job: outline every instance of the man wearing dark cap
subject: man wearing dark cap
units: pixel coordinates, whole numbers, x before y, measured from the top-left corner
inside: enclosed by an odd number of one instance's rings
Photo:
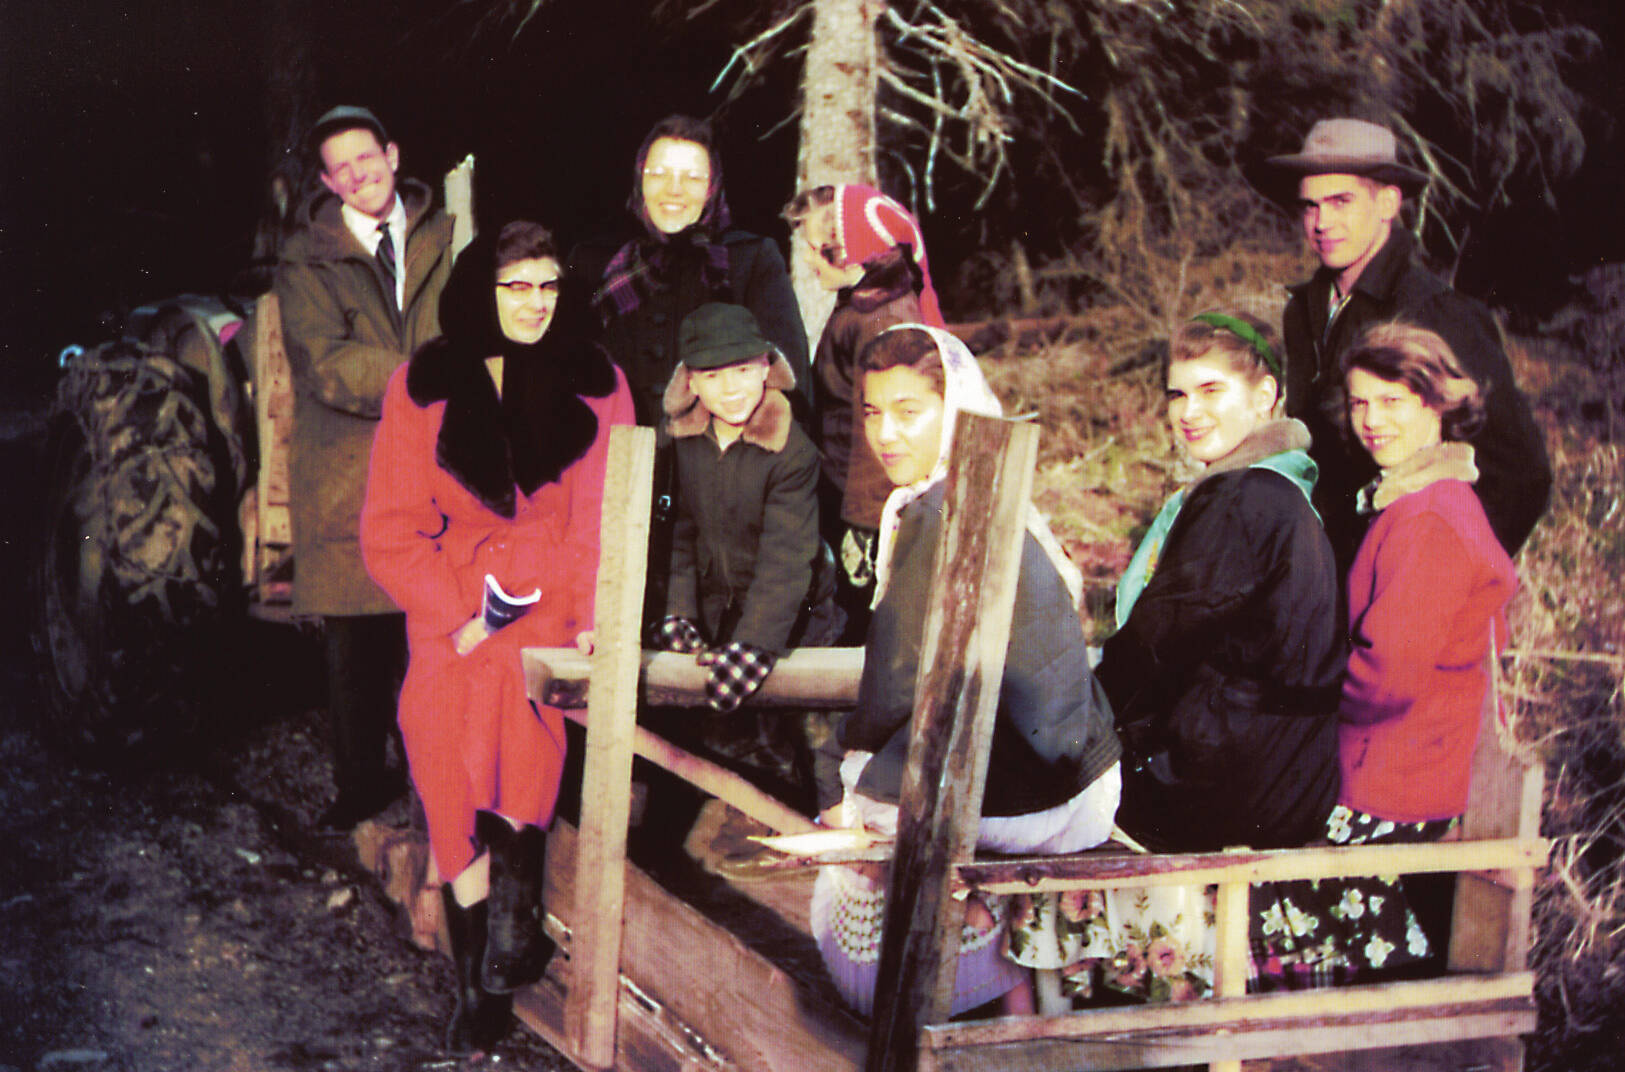
[[[297,210],[295,229],[283,247],[275,282],[295,391],[295,414],[290,463],[295,577],[293,611],[323,620],[337,799],[319,820],[322,826],[344,829],[377,812],[401,793],[405,783],[386,763],[405,651],[404,624],[394,604],[369,578],[360,555],[358,530],[372,440],[389,375],[420,345],[439,334],[437,303],[451,264],[452,219],[433,205],[430,188],[412,180],[397,180],[399,150],[371,110],[341,105],[324,114],[309,131],[307,148],[321,160],[321,186]]]
[[[1320,474],[1315,500],[1342,565],[1349,565],[1364,528],[1355,511],[1356,491],[1377,474],[1371,457],[1341,434],[1342,379],[1338,360],[1371,326],[1398,319],[1434,331],[1446,340],[1467,372],[1485,389],[1487,413],[1483,428],[1471,438],[1480,475],[1475,487],[1495,534],[1511,555],[1517,552],[1545,508],[1551,486],[1551,470],[1542,435],[1514,379],[1496,322],[1484,305],[1455,291],[1416,262],[1417,245],[1409,230],[1395,225],[1404,196],[1423,190],[1428,176],[1398,162],[1393,133],[1383,125],[1342,117],[1316,122],[1298,154],[1271,157],[1269,163],[1295,183],[1304,236],[1322,264],[1309,281],[1292,288],[1283,321],[1287,356],[1287,412],[1309,426]]]

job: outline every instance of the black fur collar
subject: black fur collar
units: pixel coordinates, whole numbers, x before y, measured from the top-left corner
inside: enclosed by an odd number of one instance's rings
[[[419,349],[411,360],[407,378],[408,394],[420,407],[444,401],[445,408],[436,446],[436,462],[493,512],[512,519],[517,507],[516,489],[528,496],[553,480],[588,450],[597,435],[597,418],[582,396],[607,397],[617,381],[608,357],[583,331],[588,311],[569,280],[564,281],[552,323],[539,342],[519,345],[502,335],[494,295],[496,230],[479,234],[457,259],[439,299],[439,318],[444,335]],[[503,385],[500,396],[486,369],[485,359],[501,355]]]

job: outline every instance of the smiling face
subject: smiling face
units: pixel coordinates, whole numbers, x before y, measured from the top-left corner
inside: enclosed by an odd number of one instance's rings
[[[698,398],[702,407],[717,420],[735,428],[742,427],[756,411],[765,394],[765,383],[770,367],[768,356],[763,355],[738,363],[716,368],[689,371],[690,388]]]
[[[1350,428],[1380,468],[1389,469],[1407,460],[1424,448],[1436,445],[1442,441],[1442,421],[1440,413],[1428,405],[1422,397],[1403,382],[1386,380],[1363,368],[1351,368],[1346,377],[1347,399]]]
[[[824,290],[833,292],[855,284],[865,274],[861,265],[836,266],[828,254],[839,256],[835,203],[813,206],[800,220],[795,230],[796,252]]]
[[[941,390],[931,378],[904,364],[883,370],[865,372],[863,379],[864,433],[870,448],[881,463],[889,479],[897,486],[910,485],[927,478],[936,466],[941,449],[945,404]]]
[[[375,133],[367,128],[353,128],[333,134],[321,143],[320,154],[323,165],[321,179],[326,188],[355,210],[376,219],[385,219],[393,206],[396,192],[395,177],[399,161],[398,147],[392,142],[385,146],[380,144]]]
[[[1206,465],[1226,457],[1255,429],[1269,420],[1278,389],[1272,376],[1265,375],[1256,379],[1236,369],[1228,356],[1214,349],[1194,358],[1170,363],[1167,378],[1168,419],[1176,441],[1181,442],[1193,459]]]
[[[1305,238],[1324,266],[1339,272],[1339,290],[1346,294],[1386,241],[1394,219],[1398,216],[1402,195],[1398,188],[1352,174],[1322,174],[1302,177],[1299,187],[1299,205]]]
[[[561,271],[558,262],[552,257],[524,259],[497,269],[496,300],[500,328],[507,338],[522,345],[532,344],[540,340],[548,329],[556,308]]]
[[[646,213],[655,227],[664,234],[675,234],[697,222],[703,213],[710,192],[711,170],[709,152],[700,143],[662,136],[651,144],[645,158],[642,174],[642,194]]]

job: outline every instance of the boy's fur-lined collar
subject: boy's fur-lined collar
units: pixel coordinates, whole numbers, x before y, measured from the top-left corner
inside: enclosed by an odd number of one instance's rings
[[[1381,511],[1402,497],[1442,480],[1452,479],[1474,484],[1479,475],[1475,462],[1474,448],[1466,442],[1450,441],[1421,449],[1403,462],[1382,472],[1379,477],[1359,490],[1357,504],[1362,514]]]
[[[745,424],[740,439],[773,453],[778,453],[787,445],[792,416],[790,404],[785,392],[794,388],[794,376],[783,356],[775,352],[769,369],[762,401]],[[712,415],[700,403],[697,395],[690,389],[687,366],[679,364],[666,390],[663,403],[668,434],[677,439],[704,434],[710,426]]]

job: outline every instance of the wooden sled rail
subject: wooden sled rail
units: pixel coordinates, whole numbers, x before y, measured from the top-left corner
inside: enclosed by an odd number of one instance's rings
[[[1528,994],[1534,982],[1529,972],[1483,978],[1455,978],[1130,1008],[1102,1009],[1056,1018],[1012,1017],[989,1021],[929,1025],[922,1029],[919,1072],[1028,1072],[1033,1069],[1129,1070],[1206,1064],[1210,1067],[1235,1067],[1242,1061],[1286,1055],[1382,1050],[1454,1041],[1461,1062],[1426,1066],[1507,1071],[1521,1067],[1514,1036],[1533,1030],[1535,1018]],[[1363,1070],[1386,1066],[1362,1063]]]
[[[653,443],[647,429],[614,430],[603,527],[626,538],[604,542],[597,601],[598,651],[590,658],[552,648],[525,653],[526,682],[534,699],[588,706],[580,835],[561,833],[549,860],[549,905],[570,930],[549,977],[515,1002],[520,1015],[583,1068],[980,1072],[1154,1068],[1205,1063],[1218,1072],[1238,1072],[1242,1060],[1449,1043],[1458,1066],[1510,1072],[1523,1068],[1520,1035],[1534,1028],[1533,979],[1527,968],[1534,877],[1548,850],[1538,831],[1542,776],[1504,736],[1493,695],[1486,705],[1459,842],[1170,855],[1087,853],[1069,857],[975,859],[972,849],[1003,652],[1037,430],[965,415],[955,432],[950,484],[903,794],[873,1020],[866,1028],[743,941],[637,871],[624,858],[632,755],[643,755],[778,830],[804,829],[805,819],[726,771],[676,748],[635,724],[639,700],[682,706],[702,702],[705,672],[688,656],[643,652],[638,642]],[[1217,887],[1215,994],[1203,1001],[951,1023],[946,1014],[966,886],[998,893],[1169,884]],[[1248,889],[1253,881],[1419,872],[1459,872],[1446,978],[1271,995],[1246,995]],[[862,652],[808,649],[781,659],[756,702],[796,707],[849,706],[855,697]]]
[[[782,657],[750,701],[751,706],[848,709],[855,704],[863,663],[863,648],[799,648]],[[572,648],[526,648],[523,660],[529,694],[538,700],[567,710],[587,707],[593,658]],[[698,664],[694,655],[644,649],[640,655],[638,693],[643,704],[703,708],[708,669]]]

